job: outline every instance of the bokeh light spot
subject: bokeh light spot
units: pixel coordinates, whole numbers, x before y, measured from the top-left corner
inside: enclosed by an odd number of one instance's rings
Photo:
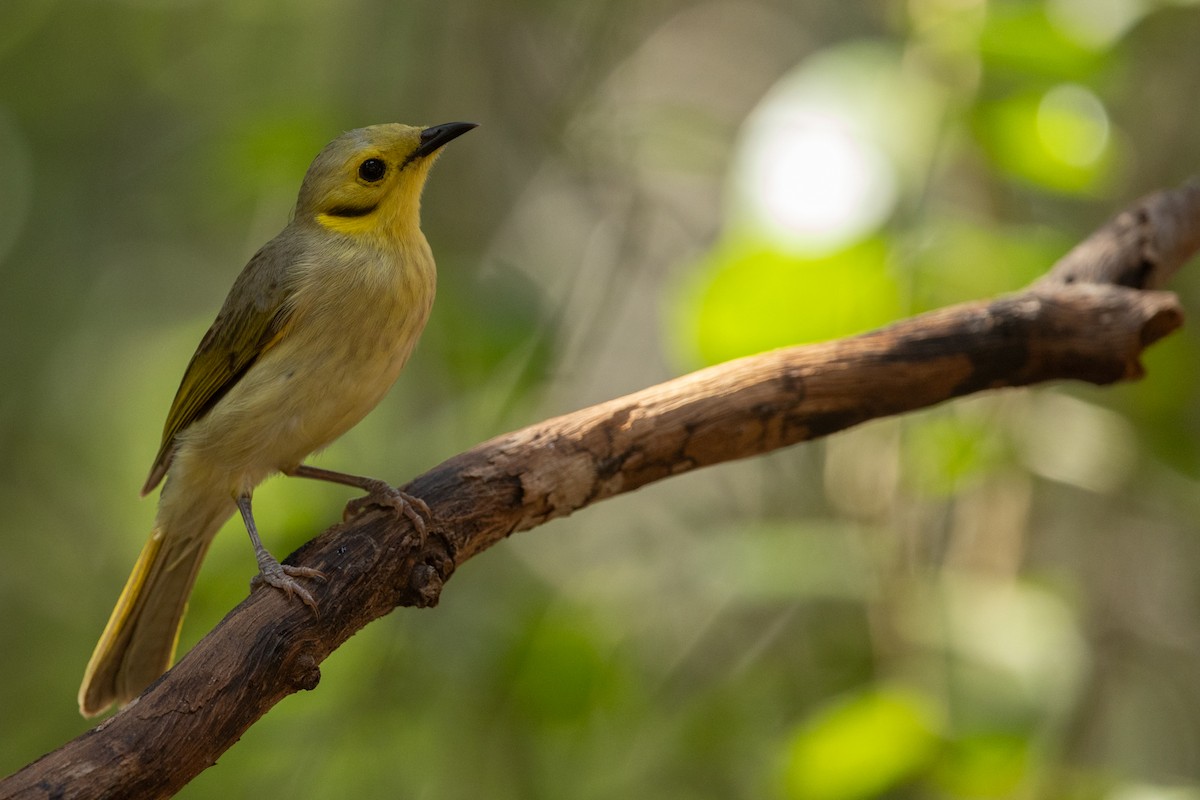
[[[896,181],[887,159],[874,144],[856,132],[852,124],[832,110],[804,106],[767,111],[751,129],[746,146],[745,191],[759,221],[768,228],[768,233],[800,248],[820,250],[840,246],[877,227],[890,211],[896,196]]]
[[[1101,48],[1108,47],[1119,38],[1143,16],[1149,5],[1143,0],[1048,0],[1046,9],[1049,19],[1064,33],[1075,41],[1088,47]]]
[[[1102,156],[1109,141],[1110,128],[1108,116],[1102,103],[1092,92],[1077,84],[1062,84],[1046,92],[1038,107],[1036,121],[1038,135],[1047,152],[1061,161],[1072,166],[1085,167],[1093,165]]]

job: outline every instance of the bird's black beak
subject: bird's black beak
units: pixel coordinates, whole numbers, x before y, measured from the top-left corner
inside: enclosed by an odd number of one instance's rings
[[[420,135],[420,144],[410,158],[418,158],[428,156],[452,140],[477,127],[477,123],[461,122],[452,122],[425,128]]]

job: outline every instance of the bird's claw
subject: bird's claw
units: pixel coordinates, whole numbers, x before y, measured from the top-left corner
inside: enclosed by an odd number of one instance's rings
[[[314,614],[318,614],[318,607],[312,595],[296,578],[304,578],[325,582],[328,578],[320,571],[312,568],[280,564],[276,562],[261,565],[259,573],[251,581],[251,588],[266,584],[282,591],[290,597],[296,597],[307,605]]]
[[[424,542],[427,532],[427,520],[432,516],[428,505],[420,498],[406,493],[382,481],[367,487],[369,495],[348,501],[343,514],[343,521],[347,521],[363,512],[370,507],[389,509],[408,518],[419,536],[420,541]]]

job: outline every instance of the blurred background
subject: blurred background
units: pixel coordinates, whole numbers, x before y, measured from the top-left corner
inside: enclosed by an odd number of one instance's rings
[[[424,228],[440,263],[439,301],[418,352],[387,401],[316,463],[402,482],[490,436],[749,352],[848,334],[931,308],[1017,289],[1139,194],[1183,182],[1199,164],[1200,3],[1163,0],[811,0],[489,1],[3,0],[0,18],[0,770],[5,775],[88,728],[74,700],[85,663],[151,525],[155,500],[137,498],[183,368],[245,260],[285,224],[307,163],[339,131],[372,123],[474,121],[482,127],[448,147],[425,193]],[[1105,389],[1073,385],[994,393],[648,487],[509,540],[461,568],[435,611],[403,610],[367,628],[326,661],[319,689],[287,698],[180,796],[488,798],[1200,798],[1200,387],[1194,329],[1152,348],[1146,381]],[[346,490],[275,478],[255,495],[265,542],[280,557],[339,518]],[[206,560],[181,637],[186,650],[244,596],[256,566],[241,525],[229,525]],[[1200,278],[1193,267],[1174,282],[1188,309],[1200,309]]]

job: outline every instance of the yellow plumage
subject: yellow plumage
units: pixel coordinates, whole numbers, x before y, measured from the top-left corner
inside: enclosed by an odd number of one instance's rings
[[[260,544],[250,511],[250,494],[263,479],[277,471],[367,488],[423,526],[412,505],[424,505],[377,481],[302,466],[303,459],[348,431],[384,397],[414,348],[432,307],[436,276],[432,254],[419,226],[420,193],[440,146],[475,126],[465,122],[426,128],[384,124],[348,132],[329,144],[315,159],[304,180],[292,222],[253,257],[234,284],[222,308],[188,366],[164,427],[163,441],[142,493],[150,491],[166,476],[154,528],[87,667],[79,695],[80,711],[87,717],[129,700],[170,666],[188,595],[211,540],[224,521],[240,508],[251,535],[263,580],[316,607],[312,596],[296,578],[317,577],[312,571],[280,566]]]

